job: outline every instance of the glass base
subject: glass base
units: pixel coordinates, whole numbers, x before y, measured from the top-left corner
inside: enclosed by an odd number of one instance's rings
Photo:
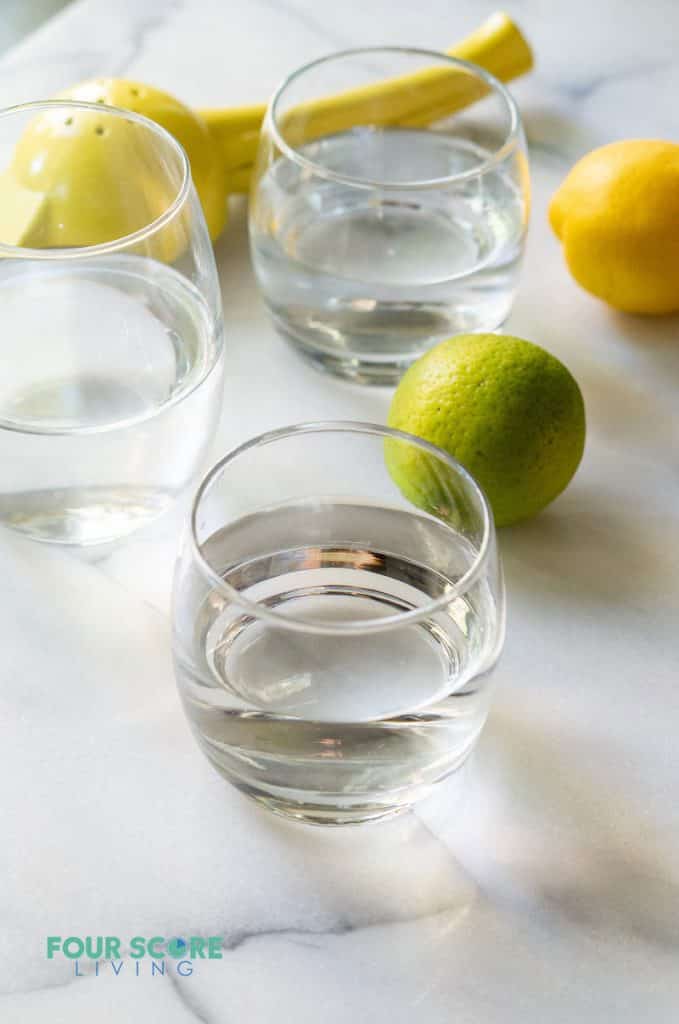
[[[281,336],[304,360],[318,370],[347,380],[355,384],[391,387],[396,386],[410,365],[431,346],[426,347],[407,356],[391,358],[387,360],[372,361],[349,354],[338,354],[330,353],[310,343],[303,337],[291,330],[285,322],[274,316],[274,325]],[[433,339],[430,345],[437,343]]]
[[[110,543],[140,529],[163,514],[174,501],[174,494],[150,488],[66,488],[5,496],[0,502],[0,524],[37,541],[81,547]]]
[[[471,741],[441,776],[428,783],[416,783],[398,788],[391,792],[377,793],[373,796],[367,793],[328,794],[272,785],[266,788],[255,784],[226,767],[204,741],[198,736],[199,743],[209,762],[222,778],[253,802],[278,816],[304,824],[333,827],[366,824],[390,819],[411,810],[414,806],[429,797],[439,784],[462,767],[467,760],[475,743]]]
[[[477,333],[500,332],[504,327],[507,316],[484,327],[482,332],[479,328],[472,330],[456,330],[452,325],[448,332],[433,336],[420,344],[406,355],[371,360],[351,353],[332,353],[320,348],[303,335],[293,329],[283,320],[270,311],[275,328],[282,338],[308,363],[318,370],[357,384],[374,386],[395,387],[409,367],[429,350],[442,341],[459,333]]]
[[[223,762],[229,756],[226,751],[218,752],[196,732],[199,744],[208,761],[223,779],[259,806],[279,816],[301,823],[320,826],[333,826],[355,825],[386,820],[406,812],[430,795],[432,791],[443,779],[457,771],[468,758],[473,742],[466,748],[441,776],[428,783],[416,782],[387,791],[371,793],[326,793],[316,790],[271,784],[265,786],[255,783]]]
[[[308,825],[330,825],[330,826],[367,824],[372,821],[384,821],[411,810],[414,804],[429,794],[429,785],[426,793],[418,793],[415,798],[403,803],[391,804],[368,800],[360,802],[348,798],[345,802],[338,798],[338,803],[305,801],[298,801],[288,797],[275,796],[247,783],[243,780],[228,775],[212,762],[220,775],[237,788],[245,797],[274,814]]]
[[[261,806],[279,816],[305,824],[334,827],[363,824],[387,820],[404,813],[412,808],[414,801],[396,804],[368,803],[348,803],[347,806],[319,804],[311,802],[299,802],[277,797],[255,789],[231,778],[231,783],[242,793]],[[418,794],[418,800],[428,794]]]

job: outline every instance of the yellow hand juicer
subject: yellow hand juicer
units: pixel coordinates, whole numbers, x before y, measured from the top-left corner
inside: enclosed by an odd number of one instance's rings
[[[83,110],[66,119],[41,113],[29,123],[16,148],[10,166],[0,174],[0,244],[36,248],[91,245],[116,237],[115,224],[121,219],[119,237],[130,233],[130,222],[117,214],[116,208],[101,211],[80,201],[89,176],[120,173],[120,153],[124,148],[127,122],[121,121],[114,131],[102,134],[95,112]],[[216,239],[226,225],[228,194],[247,192],[258,145],[259,131],[266,108],[262,106],[194,111],[170,95],[143,83],[111,78],[85,81],[60,94],[59,98],[116,106],[142,114],[166,128],[186,149],[212,240]],[[318,100],[289,112],[288,117],[303,119],[305,139],[342,131],[361,123],[414,127],[433,123],[481,98],[478,83],[466,74],[453,78],[447,68],[435,67]],[[505,82],[527,72],[532,66],[532,51],[516,25],[505,14],[495,14],[447,53],[481,66]],[[374,110],[383,111],[375,121]]]

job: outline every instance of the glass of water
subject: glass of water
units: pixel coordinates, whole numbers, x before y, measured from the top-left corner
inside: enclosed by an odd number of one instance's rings
[[[98,105],[52,101],[25,105],[0,112],[0,346],[3,370],[0,376],[0,522],[37,539],[79,545],[110,541],[148,522],[161,513],[198,471],[218,416],[222,390],[223,344],[219,288],[211,245],[184,151],[164,129],[137,114]]]
[[[176,567],[173,620],[175,671],[184,708],[199,744],[216,769],[239,789],[271,809],[307,822],[337,824],[381,818],[405,809],[463,763],[473,747],[488,713],[492,673],[503,642],[504,597],[491,513],[485,497],[467,471],[443,451],[411,435],[368,423],[319,423],[286,428],[253,439],[223,458],[205,478],[195,498],[190,526]],[[389,469],[406,465],[413,475],[409,484]]]
[[[504,86],[482,68],[435,52],[394,48],[345,51],[308,64],[287,78],[274,95],[265,118],[250,203],[250,228],[253,262],[262,295],[277,327],[307,358],[320,367],[360,382],[393,384],[412,361],[439,340],[456,333],[495,330],[508,316],[517,286],[528,216],[529,182],[525,143],[517,106]]]

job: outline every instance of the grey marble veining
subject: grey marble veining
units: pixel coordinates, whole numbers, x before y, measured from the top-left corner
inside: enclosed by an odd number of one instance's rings
[[[543,344],[566,362],[583,387],[590,425],[585,460],[571,487],[545,515],[501,534],[510,601],[508,639],[495,706],[474,760],[415,814],[378,827],[327,833],[271,820],[234,793],[200,758],[179,711],[169,658],[167,608],[173,557],[185,508],[180,507],[151,532],[88,560],[3,535],[0,547],[3,737],[0,783],[3,830],[0,948],[0,1020],[5,1024],[112,1022],[255,1024],[267,1020],[422,1024],[602,1021],[670,1023],[679,1017],[679,818],[676,725],[679,714],[677,499],[679,318],[648,320],[616,315],[577,289],[546,222],[546,202],[574,159],[595,144],[634,135],[677,137],[679,7],[660,0],[645,4],[517,1],[511,8],[537,50],[537,71],[515,86],[531,144],[534,209],[523,280],[509,330]],[[475,3],[331,2],[245,0],[79,0],[0,61],[0,104],[40,98],[87,76],[111,72],[147,80],[198,106],[260,101],[294,65],[339,46],[380,42],[448,46],[489,12]],[[301,364],[273,333],[258,303],[247,255],[243,203],[238,201],[216,251],[223,287],[228,353],[225,406],[213,454],[273,426],[313,418],[385,419],[389,395],[333,383]],[[192,976],[73,976],[63,961],[45,960],[47,934],[222,934],[224,959],[200,964]]]

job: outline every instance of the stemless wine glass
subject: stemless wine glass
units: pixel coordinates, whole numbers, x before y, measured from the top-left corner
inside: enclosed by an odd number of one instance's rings
[[[527,222],[529,182],[525,143],[517,106],[503,85],[481,67],[435,52],[395,48],[344,51],[306,65],[289,76],[274,94],[264,122],[250,201],[250,227],[253,262],[263,298],[279,330],[317,366],[362,382],[392,384],[415,358],[437,341],[458,332],[494,330],[507,318],[516,289]]]
[[[335,824],[380,818],[406,808],[466,760],[488,714],[491,675],[503,641],[504,598],[491,512],[482,492],[466,470],[441,450],[409,434],[365,423],[304,424],[268,433],[246,443],[221,460],[205,478],[194,501],[191,522],[176,569],[173,618],[175,670],[185,711],[199,744],[213,765],[240,790],[272,809],[308,822]]]
[[[0,377],[0,522],[38,539],[81,545],[109,541],[142,525],[161,513],[196,473],[216,423],[222,391],[223,345],[220,299],[212,248],[183,149],[162,127],[137,114],[94,104],[50,101],[11,108],[0,113],[0,338],[3,368]]]

